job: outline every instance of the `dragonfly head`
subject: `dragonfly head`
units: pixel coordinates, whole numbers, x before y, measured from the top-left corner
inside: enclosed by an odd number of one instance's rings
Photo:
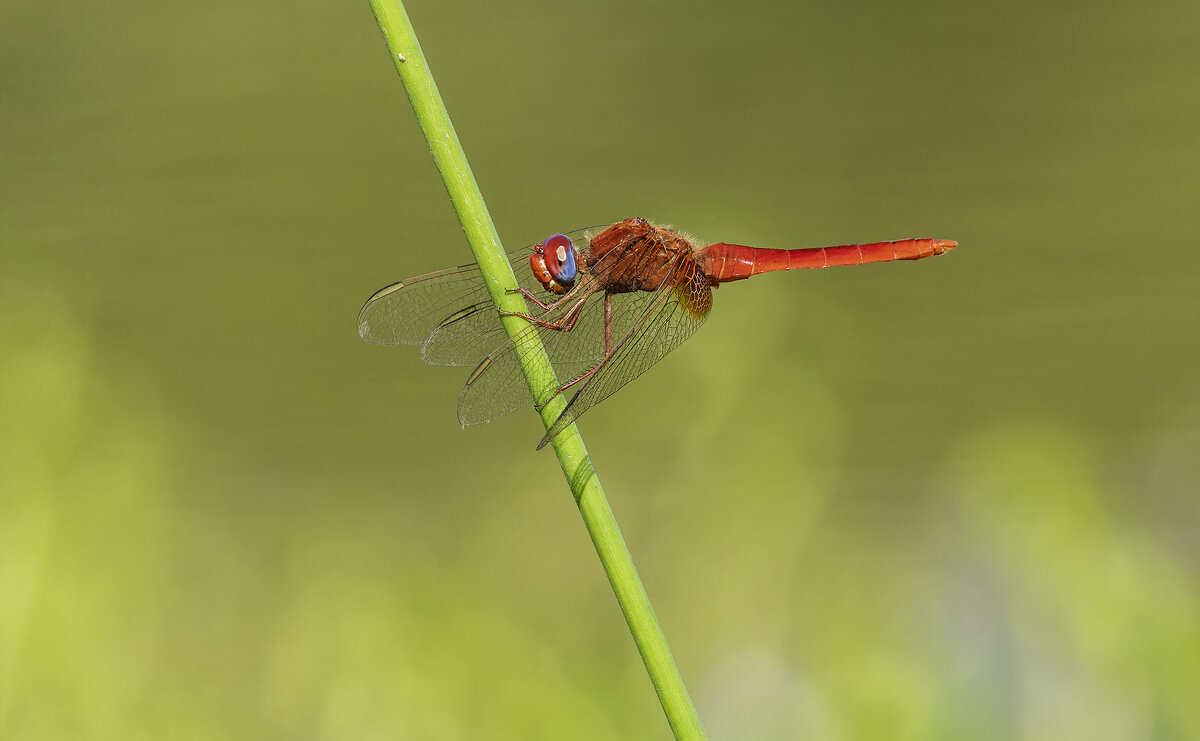
[[[549,291],[556,294],[564,294],[572,287],[578,274],[575,250],[569,238],[560,234],[551,237],[534,247],[534,252],[530,257],[530,265],[535,278]]]

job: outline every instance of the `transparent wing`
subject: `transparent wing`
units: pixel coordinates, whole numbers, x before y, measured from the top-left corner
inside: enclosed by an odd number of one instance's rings
[[[358,332],[363,339],[379,344],[422,344],[422,360],[433,365],[472,365],[506,339],[504,331],[481,274],[475,263],[429,273],[392,284],[378,291],[367,300],[358,315]],[[507,254],[508,259],[521,287],[536,295],[550,296],[532,274],[528,259],[533,249],[533,245]],[[592,227],[567,234],[578,245],[586,247],[589,238],[599,227]]]
[[[643,293],[644,299],[633,301],[640,306],[636,313],[622,312],[619,326],[614,306],[613,349],[570,400],[564,410],[539,443],[539,449],[584,413],[639,376],[677,347],[700,327],[711,309],[712,294],[708,279],[693,261],[681,258],[674,267],[674,274],[653,294]]]
[[[477,308],[481,301],[488,298],[486,287],[476,265],[471,264],[414,277],[390,285],[378,291],[367,300],[358,316],[358,332],[363,339],[379,344],[421,344],[440,323],[457,314]],[[516,268],[517,252],[508,256]]]

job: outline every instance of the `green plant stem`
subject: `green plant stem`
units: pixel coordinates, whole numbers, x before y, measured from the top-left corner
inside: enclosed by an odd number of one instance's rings
[[[505,311],[527,311],[520,294],[510,293],[518,284],[506,259],[500,240],[405,11],[401,0],[371,0],[371,5],[453,205],[496,306]],[[555,437],[552,445],[672,729],[677,739],[705,739],[704,732],[587,452],[574,424]],[[544,349],[539,343],[519,355],[531,389],[544,388],[555,375]],[[561,394],[539,411],[547,430],[566,404]],[[510,337],[528,326],[524,319],[502,315],[503,326]]]

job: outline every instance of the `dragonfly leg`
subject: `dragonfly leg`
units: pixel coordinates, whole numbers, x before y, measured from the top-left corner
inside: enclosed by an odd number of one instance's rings
[[[538,326],[557,331],[569,332],[573,329],[580,315],[587,296],[584,296],[568,309],[561,320],[557,322],[549,321],[523,313],[500,311],[501,315],[520,317]]]
[[[562,393],[593,375],[603,364],[603,360],[600,363],[576,378],[560,386],[544,400],[539,402],[535,402],[534,409],[541,409],[560,393]]]
[[[597,372],[612,354],[612,303],[611,294],[606,293],[604,300],[604,315],[605,353],[601,360],[589,370],[560,387],[544,401],[535,402],[535,408],[540,409],[557,395],[585,380]],[[572,327],[578,314],[570,320]]]
[[[603,358],[599,363],[581,375],[557,388],[546,400],[539,402],[535,402],[535,409],[539,409],[543,407],[556,396],[585,380],[597,372],[604,363]]]
[[[521,294],[527,300],[535,304],[544,310],[548,311],[552,310],[563,301],[566,297],[560,298],[548,304],[541,301],[531,292],[527,289],[523,288],[507,289],[505,293],[514,293]]]

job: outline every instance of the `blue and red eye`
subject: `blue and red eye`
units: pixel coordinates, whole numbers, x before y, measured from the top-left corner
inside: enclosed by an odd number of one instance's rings
[[[574,281],[577,273],[574,250],[569,239],[563,235],[555,235],[545,241],[543,251],[547,269],[555,280],[564,284],[568,284]]]
[[[547,290],[559,294],[565,293],[576,279],[578,271],[574,248],[570,240],[565,235],[554,235],[535,247],[535,252],[530,258],[531,268],[535,276]]]

